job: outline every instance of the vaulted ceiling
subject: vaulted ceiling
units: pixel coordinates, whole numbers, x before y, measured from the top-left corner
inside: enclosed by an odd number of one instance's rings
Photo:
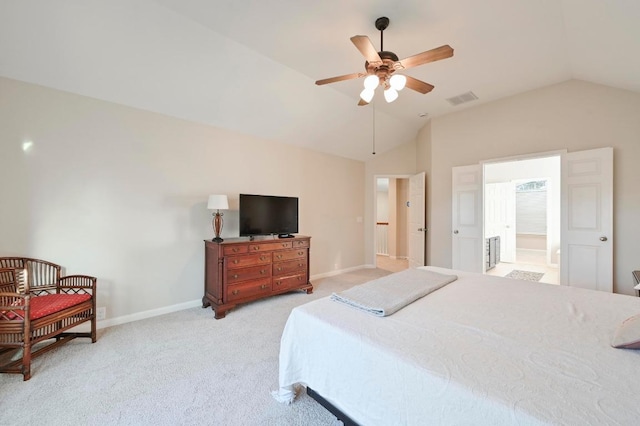
[[[413,139],[427,119],[567,80],[580,79],[640,93],[640,2],[636,0],[399,0],[292,0],[268,1],[224,0],[25,0],[0,2],[0,75],[62,90],[122,104],[364,161],[370,158],[374,136],[378,153]],[[362,78],[316,87],[317,79],[364,71],[364,59],[349,40],[352,35],[368,35],[377,49],[381,38],[373,23],[379,16],[387,16],[391,22],[384,34],[384,47],[402,58],[448,43],[455,50],[454,57],[407,70],[406,74],[433,84],[436,88],[425,96],[405,88],[395,103],[387,104],[379,91],[370,106],[357,107]],[[471,90],[479,99],[455,107],[446,100]]]

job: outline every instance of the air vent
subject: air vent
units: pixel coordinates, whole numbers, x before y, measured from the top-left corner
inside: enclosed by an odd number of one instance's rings
[[[452,106],[457,106],[461,104],[475,100],[479,99],[478,98],[473,92],[470,91],[465,93],[446,99]]]

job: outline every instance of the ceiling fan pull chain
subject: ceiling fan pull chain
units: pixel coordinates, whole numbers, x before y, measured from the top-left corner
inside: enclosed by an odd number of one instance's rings
[[[376,128],[375,123],[375,106],[376,105],[372,104],[373,118],[373,129],[372,150],[372,154],[374,155],[376,154],[375,149],[375,132]]]

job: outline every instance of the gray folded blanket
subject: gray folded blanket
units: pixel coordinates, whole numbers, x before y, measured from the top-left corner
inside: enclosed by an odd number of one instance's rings
[[[430,271],[418,269],[408,269],[403,271],[370,281],[339,293],[333,293],[329,299],[343,303],[377,316],[387,316],[392,314],[418,299],[458,279],[457,275],[446,275]]]

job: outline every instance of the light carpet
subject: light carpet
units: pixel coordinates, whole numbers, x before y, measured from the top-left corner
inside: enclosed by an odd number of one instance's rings
[[[24,383],[21,375],[0,374],[0,425],[309,425],[336,425],[337,419],[304,393],[291,405],[280,404],[271,397],[270,391],[278,388],[278,357],[281,334],[290,312],[294,307],[388,274],[381,269],[362,269],[356,271],[314,281],[314,293],[310,295],[301,292],[289,293],[242,305],[228,312],[225,319],[215,320],[211,309],[193,308],[174,313],[99,330],[97,343],[92,344],[86,339],[77,339],[32,361],[32,378]]]
[[[531,281],[539,281],[543,277],[544,273],[520,270],[513,270],[504,277],[508,278]]]

